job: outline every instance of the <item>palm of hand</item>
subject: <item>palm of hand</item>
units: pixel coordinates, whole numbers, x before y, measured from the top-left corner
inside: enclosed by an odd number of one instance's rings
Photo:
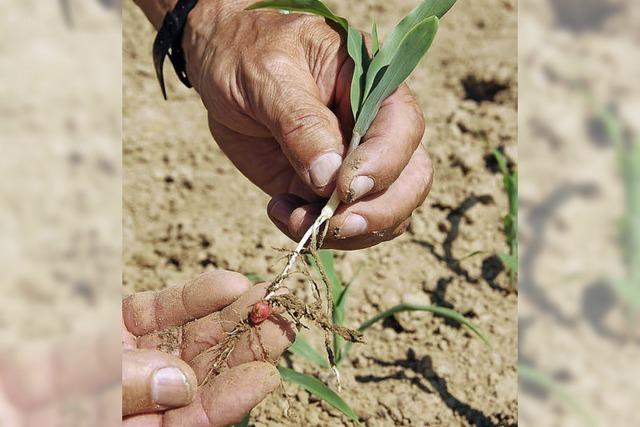
[[[211,375],[211,366],[215,351],[210,351],[238,322],[246,317],[251,307],[265,295],[265,284],[252,286],[244,276],[226,271],[214,271],[202,275],[180,287],[169,288],[159,292],[145,292],[132,295],[123,301],[123,410],[125,426],[216,426],[236,423],[280,383],[278,372],[269,361],[276,361],[294,339],[294,330],[284,318],[276,313],[241,337],[227,360],[228,369],[217,375]],[[175,371],[182,375],[182,383],[175,384]]]

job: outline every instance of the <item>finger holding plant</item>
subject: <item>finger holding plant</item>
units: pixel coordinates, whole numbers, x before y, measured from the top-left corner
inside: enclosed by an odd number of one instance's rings
[[[350,92],[354,64],[347,51],[347,33],[339,24],[302,13],[281,14],[273,10],[245,11],[253,3],[243,0],[200,0],[190,15],[183,41],[188,75],[208,111],[209,124],[216,142],[240,172],[272,197],[267,209],[269,217],[280,230],[298,242],[316,218],[335,189],[342,203],[329,221],[324,247],[349,250],[369,247],[394,238],[406,230],[413,211],[423,203],[431,185],[432,165],[424,147],[420,144],[424,131],[423,115],[415,98],[403,83],[384,100],[357,150],[346,155],[354,124]]]
[[[414,98],[403,83],[427,52],[437,32],[439,21],[456,0],[424,0],[399,23],[382,45],[379,40],[375,23],[372,28],[371,50],[367,50],[363,34],[331,11],[320,0],[271,0],[250,5],[247,10],[268,8],[319,15],[333,26],[292,15],[238,11],[238,2],[222,2],[223,12],[218,13],[214,28],[205,20],[198,24],[198,19],[207,16],[207,8],[194,10],[191,28],[186,30],[185,40],[214,40],[218,46],[236,46],[240,49],[211,49],[211,44],[203,43],[185,47],[189,76],[207,108],[212,132],[224,152],[248,178],[274,197],[269,207],[270,216],[281,230],[298,241],[281,273],[267,285],[265,294],[228,332],[222,341],[206,353],[206,366],[213,366],[204,377],[204,382],[222,369],[247,330],[262,323],[275,310],[288,313],[298,327],[305,327],[303,320],[314,322],[324,331],[328,364],[339,378],[337,365],[346,355],[352,342],[363,342],[362,331],[378,321],[396,312],[410,310],[429,311],[465,322],[463,317],[436,307],[400,306],[391,308],[354,331],[343,326],[347,287],[337,290],[333,275],[322,267],[327,263],[316,251],[324,244],[345,249],[363,248],[392,238],[405,231],[412,211],[423,202],[431,186],[432,165],[420,142],[424,129],[423,117]],[[308,276],[317,298],[312,304],[305,304],[292,293],[282,293],[281,288],[298,266],[301,254],[307,254],[320,273],[321,286]],[[239,63],[233,80],[218,76],[219,63]],[[344,403],[310,379],[304,385],[310,390],[321,391],[338,407]],[[282,368],[280,373],[286,378],[301,381],[299,376]],[[237,26],[233,34],[215,28]],[[220,90],[221,82],[238,82],[224,90]],[[343,41],[335,27],[341,30],[346,38],[346,53]],[[303,44],[304,58],[296,57]],[[246,14],[256,16],[247,25]],[[261,35],[265,28],[269,28],[269,38]],[[316,41],[325,39],[330,41],[323,46]],[[350,134],[345,145],[344,131]],[[273,39],[280,42],[273,48]]]
[[[275,0],[256,3],[246,9],[275,8],[282,10],[317,14],[339,26],[347,33],[347,51],[353,63],[353,69],[349,93],[349,104],[354,124],[350,143],[347,152],[347,158],[358,151],[365,156],[368,149],[375,148],[376,140],[370,141],[359,151],[360,144],[368,133],[384,103],[391,94],[396,91],[417,65],[430,46],[438,27],[439,18],[453,5],[454,0],[426,0],[400,22],[381,47],[377,37],[375,23],[372,30],[373,36],[371,55],[367,52],[363,35],[351,26],[346,19],[335,15],[320,0]],[[329,221],[335,214],[341,202],[340,192],[338,187],[333,192],[315,220],[304,233],[295,249],[290,254],[282,272],[268,285],[266,297],[253,307],[249,321],[240,321],[217,350],[219,355],[214,364],[214,371],[222,366],[235,345],[235,341],[249,326],[271,310],[273,306],[280,307],[290,314],[298,326],[303,326],[301,319],[305,318],[318,324],[325,332],[325,346],[330,365],[338,377],[336,354],[341,348],[335,344],[338,336],[352,342],[362,342],[362,333],[348,329],[336,322],[335,308],[331,283],[324,270],[316,252],[327,235]],[[277,293],[285,281],[293,272],[300,254],[309,252],[320,272],[324,286],[325,304],[322,303],[320,288],[314,284],[318,300],[310,305],[306,305],[292,294]],[[351,192],[346,196],[350,202],[355,195]],[[335,237],[339,237],[340,230],[333,230]]]

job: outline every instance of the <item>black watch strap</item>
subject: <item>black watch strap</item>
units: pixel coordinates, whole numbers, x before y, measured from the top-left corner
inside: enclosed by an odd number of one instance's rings
[[[186,74],[186,63],[181,44],[184,31],[188,15],[198,2],[198,0],[178,0],[178,1],[173,11],[168,12],[156,37],[153,46],[153,57],[156,74],[165,100],[167,99],[163,73],[163,66],[166,55],[168,56],[173,65],[174,69],[182,83],[190,89],[192,86]]]

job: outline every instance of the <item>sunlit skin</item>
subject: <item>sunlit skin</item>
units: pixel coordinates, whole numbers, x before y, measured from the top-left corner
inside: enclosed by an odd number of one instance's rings
[[[340,249],[364,248],[394,238],[406,230],[412,213],[425,199],[432,183],[433,166],[421,142],[425,126],[422,112],[407,86],[403,85],[384,102],[376,119],[363,139],[361,146],[344,159],[353,121],[349,100],[349,88],[353,65],[346,52],[343,36],[321,18],[300,14],[285,15],[272,10],[243,11],[253,1],[235,0],[201,0],[190,15],[183,40],[189,78],[208,111],[210,130],[220,147],[239,170],[256,185],[272,197],[267,207],[268,215],[278,228],[293,239],[298,240],[317,216],[325,199],[336,187],[343,203],[330,223],[325,246]],[[158,27],[167,9],[176,1],[136,0],[151,20]]]
[[[216,426],[235,424],[280,384],[278,371],[270,361],[277,360],[295,338],[295,330],[286,319],[273,311],[264,300],[267,284],[252,286],[248,279],[237,273],[220,270],[206,273],[181,286],[168,288],[158,292],[145,292],[134,294],[123,301],[123,424],[128,427]],[[218,375],[210,373],[211,360],[215,353],[209,349],[216,344],[221,342],[236,325],[247,318],[255,319],[250,330],[242,335],[227,360],[228,368]],[[158,370],[173,366],[183,373],[188,386],[184,392],[170,394],[160,399],[166,404],[159,404],[153,389],[153,376]]]

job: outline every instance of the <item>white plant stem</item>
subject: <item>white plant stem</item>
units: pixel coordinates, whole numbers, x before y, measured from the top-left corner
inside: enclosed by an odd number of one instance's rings
[[[331,219],[340,203],[340,199],[336,188],[332,194],[318,217],[309,229],[305,233],[294,250],[290,255],[288,261],[283,270],[274,282],[265,300],[269,301],[274,296],[276,291],[279,289],[284,278],[288,276],[300,255],[313,235],[316,236],[324,223]],[[362,136],[354,131],[348,148],[347,155],[350,154],[360,144]]]

